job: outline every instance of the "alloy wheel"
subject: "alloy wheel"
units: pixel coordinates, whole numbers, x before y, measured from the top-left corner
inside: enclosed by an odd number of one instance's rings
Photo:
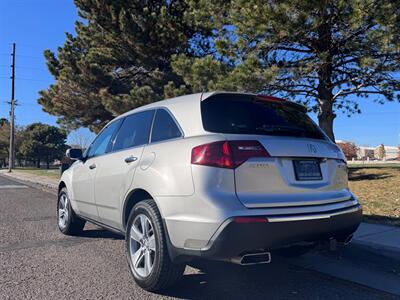
[[[68,197],[64,194],[63,193],[60,197],[58,208],[58,223],[60,228],[63,229],[67,226],[68,218],[69,214],[68,205]]]
[[[147,216],[143,214],[138,214],[135,218],[132,224],[130,232],[130,250],[131,262],[134,273],[143,278],[148,277],[153,269],[155,257],[156,249],[156,245],[154,231],[151,221]]]

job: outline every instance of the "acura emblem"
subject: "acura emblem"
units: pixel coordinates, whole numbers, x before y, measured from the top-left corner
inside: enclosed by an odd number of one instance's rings
[[[308,152],[313,153],[311,154],[316,154],[317,152],[317,147],[313,144],[307,144]]]

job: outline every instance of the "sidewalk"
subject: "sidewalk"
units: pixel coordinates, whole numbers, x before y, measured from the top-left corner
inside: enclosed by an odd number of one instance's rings
[[[384,256],[400,260],[400,227],[396,227],[378,224],[362,223],[354,235],[351,245],[354,247],[361,247],[363,251],[367,251],[372,252],[378,255]],[[58,181],[47,177],[29,174],[25,174],[20,172],[7,173],[6,170],[0,170],[0,174],[27,183],[38,186],[43,189],[56,194],[58,187]]]
[[[376,254],[385,256],[400,260],[400,227],[396,227],[378,224],[362,223],[359,228],[356,232],[353,239],[352,243],[359,246],[366,247],[368,251],[377,253]]]
[[[7,170],[0,170],[0,175],[4,176],[9,177],[18,181],[22,181],[26,184],[34,185],[35,186],[45,190],[49,192],[54,193],[56,194],[58,189],[58,180],[42,176],[19,172],[16,172],[8,173]]]

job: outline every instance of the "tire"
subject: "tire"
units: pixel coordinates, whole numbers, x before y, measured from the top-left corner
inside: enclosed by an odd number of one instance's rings
[[[57,204],[57,221],[58,227],[61,232],[66,235],[79,235],[82,231],[85,225],[85,221],[78,217],[73,210],[68,196],[67,189],[63,188],[59,193]]]
[[[145,290],[153,292],[162,290],[171,286],[181,278],[185,268],[186,264],[176,264],[171,261],[168,251],[167,243],[162,221],[161,216],[154,200],[151,199],[142,201],[136,204],[131,212],[127,223],[126,238],[126,245],[127,257],[130,271],[136,283]]]

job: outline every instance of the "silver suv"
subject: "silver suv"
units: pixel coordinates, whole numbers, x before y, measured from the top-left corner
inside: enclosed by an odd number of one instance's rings
[[[232,261],[244,265],[270,262],[272,250],[286,252],[294,248],[300,254],[318,242],[335,239],[340,242],[348,241],[360,223],[362,214],[360,204],[348,188],[347,167],[344,155],[306,114],[306,109],[301,105],[275,97],[250,94],[217,92],[190,95],[158,102],[133,110],[114,119],[100,133],[83,155],[81,149],[70,149],[66,155],[76,160],[68,170],[63,173],[59,186],[58,211],[58,227],[65,234],[79,234],[87,220],[125,236],[128,262],[135,281],[144,289],[154,291],[165,288],[173,283],[181,276],[188,261],[195,257]]]

